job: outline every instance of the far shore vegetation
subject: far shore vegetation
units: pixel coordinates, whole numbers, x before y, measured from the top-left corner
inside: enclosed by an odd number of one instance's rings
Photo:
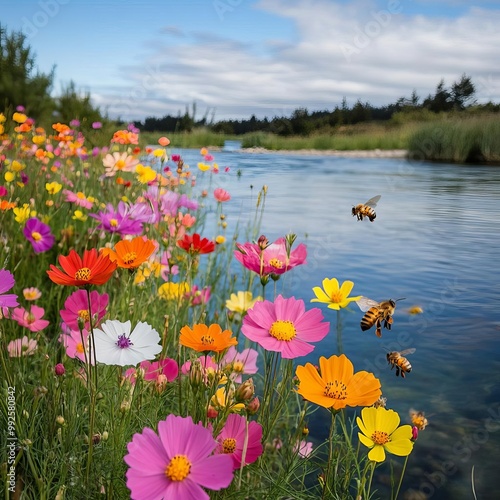
[[[350,106],[345,98],[340,104],[332,103],[332,109],[319,111],[297,108],[290,115],[259,118],[253,115],[249,119],[216,121],[216,110],[207,109],[203,116],[198,116],[196,103],[192,103],[174,116],[150,117],[133,123],[141,132],[141,140],[154,144],[159,136],[167,134],[177,148],[223,147],[226,140],[239,140],[243,148],[264,148],[270,150],[335,150],[339,151],[404,149],[412,159],[464,163],[485,163],[500,164],[500,103],[489,102],[479,104],[476,99],[478,87],[466,73],[448,87],[443,80],[438,83],[434,93],[422,98],[414,90],[409,97],[399,97],[392,103],[377,107],[359,99]],[[9,32],[0,24],[0,111],[10,117],[19,104],[42,126],[57,120],[65,124],[79,118],[82,128],[90,131],[93,123],[102,122],[104,131],[111,131],[124,124],[122,120],[109,118],[106,112],[93,105],[90,93],[81,93],[74,82],[69,82],[56,98],[52,96],[55,68],[49,73],[41,73],[36,66],[34,52],[21,32]],[[96,139],[106,134],[95,134]]]

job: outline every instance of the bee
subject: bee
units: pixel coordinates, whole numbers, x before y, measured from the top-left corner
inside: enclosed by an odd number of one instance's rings
[[[376,216],[374,209],[377,203],[380,199],[382,195],[378,195],[366,201],[366,203],[353,206],[352,211],[352,216],[357,216],[357,221],[362,221],[364,217],[368,218],[372,223],[375,220]]]
[[[361,297],[357,302],[358,306],[365,314],[361,320],[361,330],[364,331],[368,330],[375,325],[376,327],[376,334],[378,337],[382,337],[382,321],[384,328],[390,330],[393,323],[393,316],[396,306],[396,302],[405,298],[401,298],[396,300],[391,299],[380,302],[375,301],[366,297]]]
[[[391,371],[395,366],[396,370],[396,376],[402,375],[400,376],[405,379],[405,373],[411,372],[412,367],[406,356],[415,352],[416,348],[410,348],[400,352],[396,351],[390,352],[387,353],[387,360],[391,367]]]
[[[417,427],[419,431],[420,430],[424,430],[428,424],[428,421],[426,417],[425,418],[425,413],[421,411],[417,411],[413,409],[409,409],[409,413],[411,420],[412,425]]]

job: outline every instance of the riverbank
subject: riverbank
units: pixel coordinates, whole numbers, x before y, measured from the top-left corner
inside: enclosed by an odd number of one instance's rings
[[[282,154],[299,155],[332,156],[346,157],[365,158],[406,158],[408,154],[407,149],[401,149],[383,150],[379,149],[369,150],[324,150],[306,149],[296,150],[271,150],[260,147],[253,147],[249,148],[242,148],[234,152],[257,154]]]

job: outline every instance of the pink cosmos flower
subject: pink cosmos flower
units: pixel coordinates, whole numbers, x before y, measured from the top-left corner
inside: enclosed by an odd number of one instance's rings
[[[323,316],[320,309],[315,308],[305,312],[304,301],[291,297],[287,299],[279,295],[274,302],[267,301],[259,301],[254,304],[253,308],[249,309],[244,317],[241,331],[249,339],[258,343],[266,350],[280,352],[283,358],[290,359],[309,354],[315,347],[308,342],[319,342],[329,333],[330,322],[322,322]]]
[[[29,339],[26,335],[22,338],[10,341],[7,347],[8,352],[10,357],[19,357],[24,356],[33,355],[37,348],[37,341],[33,339]]]
[[[221,365],[224,372],[229,374],[229,376],[235,383],[241,383],[242,379],[242,374],[254,374],[258,372],[257,363],[258,352],[256,350],[249,348],[245,349],[239,354],[234,346],[230,346],[227,351],[222,360]]]
[[[282,237],[263,249],[258,244],[249,242],[242,244],[236,243],[237,250],[234,253],[235,258],[246,268],[262,276],[272,274],[281,275],[298,265],[305,264],[307,254],[306,245],[302,243],[290,252],[290,256],[287,255],[286,240]]]
[[[86,196],[81,192],[75,193],[66,189],[62,191],[65,196],[65,201],[68,202],[73,203],[78,206],[85,208],[90,209],[92,208],[93,202],[88,200]]]
[[[298,453],[299,456],[303,458],[307,458],[312,452],[313,448],[313,443],[301,439],[300,444],[298,441],[294,446],[294,452]]]
[[[116,173],[125,171],[126,172],[134,172],[136,167],[139,163],[138,159],[130,155],[126,152],[121,153],[119,152],[112,153],[108,153],[103,160],[103,165],[105,168],[105,177],[113,177]]]
[[[79,289],[71,294],[66,300],[64,304],[65,309],[60,310],[61,317],[68,327],[72,330],[78,331],[81,323],[86,329],[90,329],[90,317],[87,291],[83,289]],[[93,326],[97,326],[106,313],[106,309],[109,301],[109,297],[107,293],[101,294],[94,290],[90,294],[90,310],[92,314],[92,318]]]
[[[34,305],[32,305],[29,312],[23,308],[19,307],[15,308],[12,312],[11,318],[15,320],[19,325],[28,329],[33,332],[37,332],[42,330],[49,325],[50,321],[41,319],[44,313],[44,308]]]
[[[55,237],[52,235],[50,226],[43,223],[38,218],[34,217],[27,220],[23,229],[23,233],[26,238],[31,244],[36,254],[42,253],[50,250],[53,246],[55,242]]]
[[[63,331],[58,340],[63,344],[66,350],[66,355],[71,358],[76,358],[85,363],[87,357],[87,363],[89,360],[89,332],[84,328],[80,334],[80,331],[69,329],[63,322],[62,327]],[[95,363],[92,355],[91,364]]]
[[[23,294],[24,298],[28,301],[32,301],[36,300],[40,298],[42,294],[40,290],[38,288],[34,287],[31,287],[23,289]]]
[[[165,420],[158,423],[158,434],[146,426],[141,433],[136,433],[127,445],[128,453],[123,459],[129,467],[126,473],[127,485],[131,492],[131,497],[136,500],[164,499],[186,499],[209,500],[209,496],[202,487],[212,490],[218,490],[228,487],[233,478],[233,459],[225,454],[211,455],[217,444],[210,431],[199,424],[194,424],[191,417],[182,417],[169,414]]]
[[[160,360],[151,362],[147,360],[141,362],[139,366],[144,370],[144,380],[149,381],[156,381],[161,374],[165,377],[169,383],[170,382],[176,379],[178,375],[179,370],[178,365],[176,361],[170,358],[160,359]]]
[[[239,469],[243,466],[254,462],[263,454],[262,437],[262,426],[254,421],[249,422],[247,430],[245,417],[232,413],[228,417],[224,426],[217,438],[218,445],[215,453],[226,454],[233,458],[233,469]],[[246,453],[243,465],[243,450],[245,443],[245,438],[248,432]]]
[[[16,294],[4,294],[8,291],[14,286],[15,282],[14,275],[9,271],[1,268],[0,273],[0,308],[9,307],[15,307],[19,305]]]
[[[214,198],[219,202],[226,202],[230,200],[231,199],[231,195],[227,191],[222,188],[216,188],[214,191]]]

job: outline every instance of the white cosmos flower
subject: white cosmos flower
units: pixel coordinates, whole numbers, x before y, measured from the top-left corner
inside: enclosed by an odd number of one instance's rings
[[[127,321],[123,323],[117,320],[108,320],[99,327],[94,329],[94,336],[97,362],[109,365],[120,365],[118,366],[136,365],[145,360],[151,360],[162,350],[159,333],[148,324],[143,322],[139,322],[131,333],[131,322]]]

